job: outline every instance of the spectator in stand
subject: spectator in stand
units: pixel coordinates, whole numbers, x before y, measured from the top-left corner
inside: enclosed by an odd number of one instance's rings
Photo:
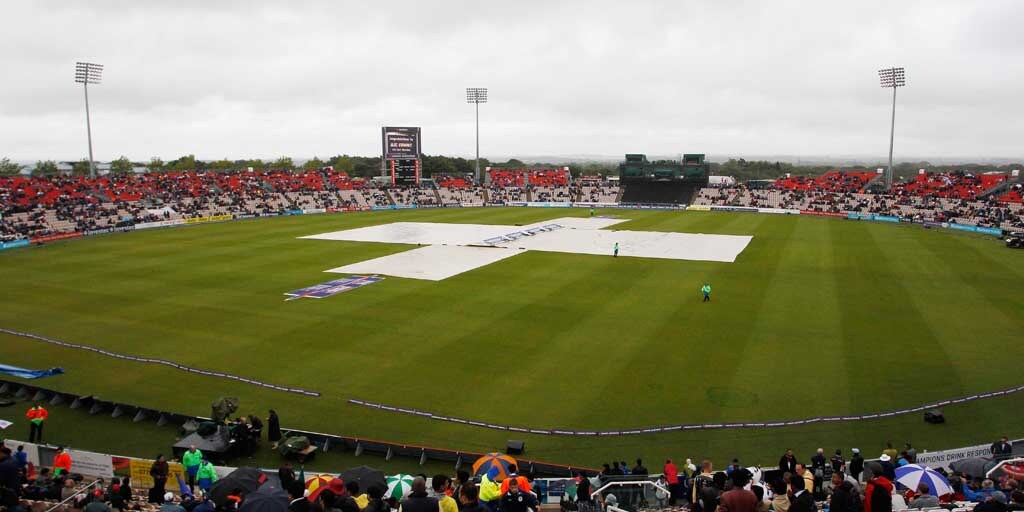
[[[881,452],[884,454],[889,456],[889,460],[894,462],[899,456],[899,452],[893,448],[893,445],[891,441],[886,441],[886,448]]]
[[[456,497],[458,500],[461,495],[461,488],[465,485],[469,484],[470,480],[469,473],[464,470],[458,470],[455,477],[455,484],[452,492],[452,496]],[[460,509],[462,506],[461,501],[459,501]]]
[[[461,512],[485,512],[485,510],[480,504],[479,495],[479,491],[477,487],[471,483],[467,483],[459,487],[459,504]],[[369,507],[362,512],[390,512],[386,510],[371,510]]]
[[[411,487],[411,492],[408,497],[401,501],[399,508],[399,512],[443,512],[439,501],[435,498],[428,496],[425,477],[418,476],[413,479]]]
[[[497,467],[491,467],[485,475],[481,476],[481,481],[479,487],[479,494],[481,503],[492,512],[497,512],[501,495],[500,484],[496,481],[500,473]]]
[[[192,508],[190,512],[215,512],[215,504],[208,498],[208,494],[204,492],[200,492],[196,498],[194,507]],[[233,493],[228,496],[226,509],[230,511],[236,511],[241,500],[240,489],[238,497]],[[237,498],[237,502],[234,498]]]
[[[919,509],[932,508],[936,508],[940,505],[938,497],[929,494],[930,488],[927,483],[920,483],[918,487],[916,496],[908,503],[909,508]]]
[[[439,474],[432,477],[432,486],[435,498],[439,501],[442,512],[458,512],[458,505],[455,500],[447,494],[451,489],[451,481],[447,476]]]
[[[905,457],[908,463],[912,464],[916,463],[916,457],[917,453],[915,448],[913,448],[910,442],[907,442],[904,449]]]
[[[290,463],[286,461],[278,470],[278,474],[282,489],[289,489],[292,483],[296,481],[296,476]]]
[[[814,476],[813,492],[816,498],[820,497],[822,492],[822,487],[824,482],[826,465],[826,460],[823,448],[818,448],[815,455],[811,457],[813,478]]]
[[[184,508],[180,505],[176,503],[175,495],[171,492],[167,492],[163,497],[163,503],[160,508],[160,512],[186,512]]]
[[[983,502],[978,504],[974,509],[975,512],[1005,512],[1007,509],[1007,500],[1005,495],[1001,492],[997,492],[986,498]]]
[[[815,481],[813,473],[802,464],[798,463],[794,472],[793,473],[794,477],[798,477],[804,479],[804,489],[811,493],[814,486]]]
[[[511,481],[517,481],[519,490],[527,493],[531,492],[531,487],[526,477],[517,474],[518,467],[514,464],[510,464],[508,467],[508,476],[501,482],[500,489],[501,494],[508,492]]]
[[[667,459],[663,469],[663,473],[668,484],[670,493],[669,506],[675,506],[680,493],[679,484],[678,469],[671,459]]]
[[[354,481],[345,482],[345,488],[348,495],[352,498],[359,510],[364,510],[368,505],[369,501],[369,497],[366,493],[361,493],[361,488],[358,481]]]
[[[0,445],[0,490],[7,489],[15,498],[21,494],[21,479],[16,461],[13,457],[11,451],[8,447]]]
[[[746,490],[744,487],[750,482],[751,474],[748,470],[741,468],[737,468],[729,473],[729,477],[732,483],[732,489],[722,493],[719,502],[718,512],[758,512],[760,501],[756,495],[751,491]]]
[[[789,512],[790,505],[790,501],[788,493],[788,487],[786,481],[781,478],[779,478],[771,482],[771,488],[773,493],[773,497],[771,501],[771,507],[776,512]]]
[[[879,464],[882,469],[882,473],[888,480],[893,481],[895,480],[895,467],[889,454],[883,453],[879,458]]]
[[[201,451],[197,449],[195,445],[190,445],[189,449],[183,453],[181,461],[184,467],[187,478],[187,482],[190,490],[194,493],[197,476],[201,463],[203,460],[203,455]]]
[[[59,446],[57,452],[58,452],[54,459],[53,466],[54,464],[54,477],[66,475],[71,471],[72,462],[71,458],[66,449],[62,446]]]
[[[376,483],[375,485],[371,485],[367,491],[369,498],[367,506],[362,512],[391,512],[390,506],[384,501],[383,497],[386,489]],[[466,488],[463,488],[462,492],[466,492]],[[474,502],[478,501],[474,497]]]
[[[163,496],[165,492],[165,488],[169,473],[169,467],[163,455],[164,454],[159,454],[152,465],[149,473],[154,482],[153,491],[157,496]]]
[[[831,483],[832,493],[829,499],[829,508],[830,512],[861,512],[860,493],[846,477],[841,471],[835,471],[831,477]]]
[[[990,449],[990,451],[995,458],[1006,458],[1012,455],[1012,445],[1009,441],[1007,436],[1003,436],[999,441],[993,443]]]
[[[26,412],[26,417],[29,421],[30,430],[29,439],[30,443],[43,443],[43,428],[45,420],[48,418],[48,411],[38,402]]]
[[[590,504],[592,500],[591,495],[591,487],[589,478],[583,473],[581,472],[576,474],[577,490],[577,502],[580,503]]]
[[[780,459],[779,465],[779,469],[784,473],[794,473],[796,469],[797,462],[792,449],[787,449],[784,455]]]
[[[1024,492],[1018,490],[1011,492],[1011,503],[1007,507],[1007,511],[1024,511]]]
[[[714,481],[713,463],[709,460],[704,460],[701,466],[702,472],[694,478],[690,497],[691,503],[691,511],[696,512],[714,512],[717,505],[717,490]]]
[[[500,512],[527,512],[538,509],[537,501],[533,494],[529,492],[521,490],[517,479],[508,479],[509,484],[507,492],[503,493],[499,508]],[[414,512],[412,511],[404,511],[400,510],[400,512]],[[428,512],[424,509],[422,512]]]
[[[846,468],[846,463],[842,455],[841,449],[836,449],[834,455],[830,458],[830,462],[831,468],[833,473],[843,472]]]
[[[855,480],[859,481],[864,468],[864,459],[860,452],[859,448],[852,448],[852,455],[849,466],[849,473]]]
[[[788,512],[817,512],[817,508],[813,497],[809,491],[805,489],[805,480],[800,475],[795,474],[791,476],[789,484],[791,489],[789,497],[790,504]]]
[[[867,464],[865,475],[867,479],[867,484],[865,488],[864,507],[864,512],[892,512],[893,508],[892,497],[893,485],[891,481],[885,477],[882,466],[876,462],[871,462]]]
[[[292,480],[287,488],[289,499],[288,512],[310,512],[312,509],[311,504],[305,496],[305,488],[304,483]]]

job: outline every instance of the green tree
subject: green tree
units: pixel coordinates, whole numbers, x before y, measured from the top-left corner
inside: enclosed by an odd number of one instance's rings
[[[243,167],[251,167],[254,171],[263,170],[267,169],[267,163],[260,159],[251,159],[245,161]]]
[[[90,172],[90,165],[88,159],[82,159],[81,161],[75,162],[72,166],[72,174],[78,176],[88,176]]]
[[[330,164],[334,169],[335,171],[342,172],[342,171],[350,175],[354,174],[355,167],[353,159],[347,155],[339,155],[334,157],[330,160]]]
[[[162,171],[164,168],[164,164],[163,160],[158,157],[152,157],[150,161],[146,165],[147,170],[154,173]]]
[[[168,162],[165,166],[169,169],[177,172],[192,171],[196,170],[198,166],[194,155],[190,155],[183,156],[175,161]]]
[[[122,155],[121,157],[111,162],[110,171],[115,174],[131,174],[133,170],[133,165],[131,161],[126,157]]]
[[[37,161],[34,168],[32,172],[35,175],[53,175],[58,173],[58,168],[56,163],[50,159],[46,161]]]
[[[294,164],[293,160],[289,157],[280,157],[271,164],[270,163],[270,167],[275,170],[290,170],[294,168]]]
[[[212,170],[230,170],[236,168],[236,163],[226,158],[220,160],[214,161],[209,163],[208,168]]]
[[[315,155],[312,159],[305,162],[302,167],[305,169],[315,169],[319,170],[328,165],[316,156]]]
[[[7,157],[0,159],[0,175],[16,175],[20,173],[24,166],[10,161]]]

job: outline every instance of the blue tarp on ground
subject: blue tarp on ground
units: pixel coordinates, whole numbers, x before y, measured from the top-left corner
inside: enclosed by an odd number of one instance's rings
[[[0,373],[4,373],[25,379],[34,379],[47,377],[65,373],[62,368],[57,367],[46,370],[32,370],[1,364],[0,365]]]

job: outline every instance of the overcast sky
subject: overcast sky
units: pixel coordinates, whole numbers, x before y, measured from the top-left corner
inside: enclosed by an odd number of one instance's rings
[[[87,153],[83,91],[72,79],[76,60],[104,63],[103,83],[90,89],[96,160],[109,160],[123,154],[137,161],[192,153],[203,159],[380,153],[380,126],[422,126],[424,153],[471,156],[474,150],[474,109],[464,101],[466,86],[489,87],[491,102],[480,107],[481,156],[668,154],[699,151],[713,156],[782,154],[886,156],[891,94],[878,86],[877,69],[891,65],[906,66],[908,86],[897,91],[896,156],[1024,157],[1024,1],[701,2],[413,1],[364,2],[89,2],[22,1],[4,4],[0,44],[5,79],[0,82],[0,155],[22,160],[83,158]]]

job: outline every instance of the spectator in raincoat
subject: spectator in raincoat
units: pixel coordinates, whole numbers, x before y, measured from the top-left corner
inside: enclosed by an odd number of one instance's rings
[[[214,467],[207,459],[203,458],[201,462],[196,475],[200,489],[206,492],[208,492],[216,480],[216,473]]]
[[[499,484],[496,480],[500,472],[498,468],[492,466],[486,474],[481,477],[481,481],[479,487],[480,491],[479,494],[480,500],[486,507],[492,511],[497,511],[500,503],[501,493]]]

